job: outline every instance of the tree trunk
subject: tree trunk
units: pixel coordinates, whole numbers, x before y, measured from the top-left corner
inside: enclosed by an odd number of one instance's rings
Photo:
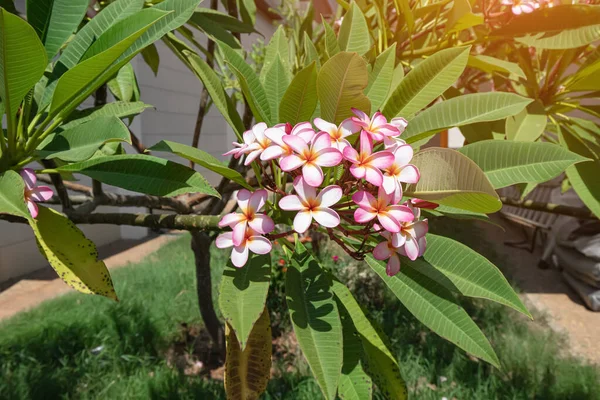
[[[210,249],[210,245],[212,241],[206,233],[202,232],[191,232],[192,238],[191,245],[195,258],[197,289],[197,294],[200,311],[204,324],[221,356],[223,361],[225,358],[225,346],[224,329],[215,313],[212,296],[212,286],[210,262],[211,262]]]

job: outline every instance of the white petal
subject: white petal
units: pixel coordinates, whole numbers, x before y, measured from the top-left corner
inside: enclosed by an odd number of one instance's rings
[[[295,178],[293,185],[296,192],[302,201],[306,202],[310,199],[316,198],[316,189],[305,181],[302,176],[298,176],[300,177]]]
[[[252,193],[246,189],[242,189],[238,191],[237,196],[237,200],[238,206],[243,213],[246,213]]]
[[[402,182],[409,183],[416,183],[418,182],[420,178],[420,174],[416,166],[410,164],[402,168],[400,175],[398,179]]]
[[[252,236],[248,239],[247,244],[249,250],[256,254],[266,254],[270,252],[272,248],[271,242],[263,236]]]
[[[282,147],[277,145],[272,145],[263,151],[260,157],[261,160],[266,161],[272,160],[281,157],[284,153],[284,151]]]
[[[234,266],[239,267],[237,268],[243,267],[246,263],[248,259],[248,248],[245,244],[244,246],[237,246],[233,248],[231,255],[231,260]]]
[[[268,196],[268,192],[264,189],[263,189],[253,192],[249,200],[249,207],[252,211],[257,212],[261,211],[261,210],[265,204]]]
[[[321,131],[327,132],[330,134],[335,133],[336,130],[337,132],[337,128],[335,124],[326,121],[320,118],[315,118],[314,123],[315,126]]]
[[[395,161],[399,166],[403,166],[409,164],[413,157],[414,152],[411,145],[400,145],[394,152]]]
[[[231,232],[225,232],[216,237],[216,247],[221,249],[231,247],[233,246],[232,234],[234,234]]]
[[[339,186],[331,185],[326,187],[321,191],[317,197],[318,202],[319,200],[320,207],[330,207],[337,203],[341,198],[343,194],[342,190]]]
[[[322,169],[317,165],[310,163],[306,163],[302,168],[302,175],[305,181],[310,185],[314,187],[318,187],[322,184],[324,177]]]
[[[307,231],[312,221],[312,216],[310,212],[308,211],[301,211],[300,210],[294,219],[293,226],[295,231],[299,233],[303,233]]]
[[[332,228],[338,226],[340,222],[340,218],[338,214],[334,211],[328,208],[320,207],[313,210],[312,215],[316,222],[323,226],[328,228]]]
[[[331,146],[331,136],[326,132],[320,132],[314,139],[312,148],[313,152],[318,152],[324,149],[330,148]]]
[[[378,260],[383,260],[387,259],[391,256],[392,252],[389,248],[388,243],[389,242],[385,241],[380,243],[374,248],[373,253],[373,257]]]
[[[299,196],[295,195],[290,195],[283,197],[279,202],[279,207],[284,210],[291,211],[296,211],[301,210],[305,208],[300,199]]]

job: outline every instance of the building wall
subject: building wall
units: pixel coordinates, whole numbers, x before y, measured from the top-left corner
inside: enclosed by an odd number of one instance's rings
[[[141,91],[141,100],[154,106],[135,119],[131,127],[146,146],[150,146],[164,139],[191,144],[200,94],[202,87],[200,82],[162,42],[157,42],[161,62],[157,78],[139,56],[133,60]],[[39,254],[33,234],[28,226],[0,221],[0,283],[48,266],[46,260]],[[199,147],[220,159],[224,159],[221,155],[228,150],[236,136],[213,106],[205,119]],[[81,227],[85,234],[99,246],[107,244],[123,238],[136,238],[145,236],[147,230],[143,228],[98,225]],[[274,32],[274,28],[268,19],[261,15],[257,17],[257,30],[268,38]],[[212,184],[219,182],[219,177],[208,171],[201,171]],[[158,155],[187,165],[187,161],[163,153]],[[244,39],[244,45],[248,46],[260,36],[255,34]],[[19,11],[24,12],[24,0],[17,0],[16,4]],[[144,209],[126,208],[127,212],[144,212]],[[80,183],[89,184],[89,180],[82,179]],[[198,37],[202,42],[206,42],[206,38]]]

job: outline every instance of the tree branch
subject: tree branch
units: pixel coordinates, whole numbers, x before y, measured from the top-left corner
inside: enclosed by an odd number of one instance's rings
[[[92,188],[88,186],[83,185],[67,181],[63,181],[63,184],[66,189],[76,192],[83,193],[89,196],[92,196],[93,192]],[[51,178],[44,175],[37,175],[38,182],[39,181],[50,184],[55,184]]]
[[[55,186],[58,197],[62,205],[63,212],[68,212],[72,209],[72,205],[70,201],[67,189],[64,183],[60,174],[50,174],[50,179],[53,185]],[[52,160],[40,160],[43,166],[48,169],[54,169],[57,167],[56,163]]]
[[[500,199],[504,205],[513,206],[520,208],[535,210],[549,213],[569,216],[581,219],[598,219],[590,210],[584,207],[574,207],[550,203],[546,203],[529,200],[518,200],[505,197],[500,197]]]

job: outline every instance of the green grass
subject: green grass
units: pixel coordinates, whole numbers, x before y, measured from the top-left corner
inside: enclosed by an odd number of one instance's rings
[[[165,246],[143,263],[113,271],[113,276],[120,302],[75,293],[47,302],[0,325],[0,399],[224,399],[223,383],[197,376],[187,376],[168,365],[166,352],[176,342],[181,341],[181,323],[192,326],[201,324],[196,302],[193,259],[189,246],[189,237],[184,237]],[[566,355],[563,339],[539,322],[532,323],[504,307],[488,302],[463,301],[464,306],[490,339],[502,362],[502,370],[497,370],[482,362],[470,359],[464,352],[425,329],[383,288],[377,278],[361,264],[343,257],[336,263],[331,258],[331,248],[327,247],[322,256],[323,264],[338,271],[356,290],[359,301],[370,305],[372,316],[383,326],[399,359],[413,398],[438,400],[442,397],[464,399],[600,399],[600,374],[598,370]],[[319,390],[302,359],[292,354],[290,360],[279,360],[276,366],[284,373],[270,382],[266,399],[320,399]],[[228,253],[214,250],[213,255],[213,279],[216,288]],[[269,305],[278,309],[272,320],[285,314],[281,292],[273,291]],[[282,324],[282,330],[289,329],[289,324]]]

